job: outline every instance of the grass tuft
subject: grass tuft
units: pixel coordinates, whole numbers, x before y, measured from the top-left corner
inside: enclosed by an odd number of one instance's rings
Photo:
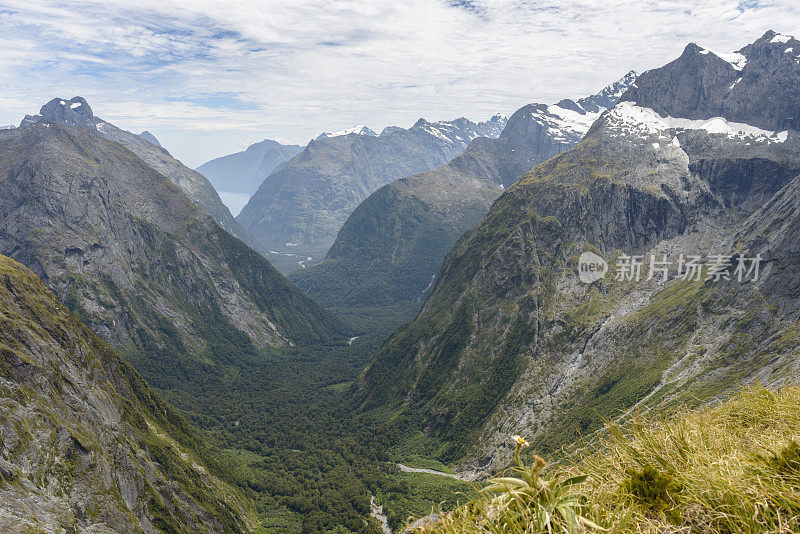
[[[693,411],[685,409],[668,418],[646,419],[640,416],[622,426],[611,426],[603,439],[581,449],[556,468],[543,471],[531,480],[548,485],[574,481],[565,493],[569,507],[565,515],[552,506],[552,497],[542,488],[531,497],[527,491],[511,482],[500,488],[494,480],[474,500],[443,516],[434,524],[417,528],[414,532],[432,534],[459,533],[620,532],[796,532],[800,530],[800,389],[796,386],[773,390],[758,386],[743,390],[725,402]],[[563,520],[571,514],[584,518],[576,522]],[[549,522],[536,521],[543,513]]]

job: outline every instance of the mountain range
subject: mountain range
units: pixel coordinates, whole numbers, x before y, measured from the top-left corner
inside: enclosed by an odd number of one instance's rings
[[[324,132],[315,138],[315,140],[319,140],[327,138],[334,137],[343,136],[351,134],[370,136],[374,137],[378,135],[378,134],[369,128],[364,125],[357,125],[357,126],[334,132]]]
[[[446,254],[460,236],[479,223],[497,197],[533,167],[575,146],[601,112],[615,104],[624,91],[634,83],[637,73],[629,72],[623,78],[594,95],[574,101],[566,99],[556,105],[530,104],[515,111],[497,138],[480,137],[473,140],[462,154],[435,170],[396,180],[373,193],[355,209],[347,219],[325,259],[320,265],[292,273],[290,277],[300,288],[322,304],[348,314],[364,315],[391,324],[410,318],[418,309],[432,286]]]
[[[489,121],[476,124],[466,119],[433,123],[421,119],[410,128],[386,127],[379,136],[350,133],[313,140],[295,157],[278,168],[265,180],[236,219],[271,253],[269,259],[285,273],[321,261],[348,215],[371,193],[393,180],[419,172],[431,170],[448,161],[465,149],[471,140],[479,136],[498,136],[507,119],[496,115]]]
[[[479,225],[462,237],[448,254],[424,307],[414,321],[396,331],[366,368],[356,393],[364,408],[391,409],[424,438],[440,443],[440,458],[467,467],[484,468],[508,458],[507,436],[513,433],[528,435],[537,451],[552,452],[628,413],[721,397],[745,383],[781,384],[799,379],[796,317],[799,294],[796,260],[800,177],[800,134],[793,128],[800,97],[800,65],[794,53],[800,46],[795,38],[769,33],[732,55],[718,54],[691,43],[676,61],[642,74],[617,105],[601,115],[578,146],[539,165],[502,194]],[[579,269],[585,253],[598,275],[582,282]],[[640,277],[631,269],[640,262]]]
[[[576,518],[585,512],[602,523],[716,531],[718,516],[752,518],[753,524],[794,525],[798,447],[790,434],[765,441],[765,415],[786,420],[798,396],[759,388],[728,405],[666,422],[669,432],[638,432],[639,415],[716,403],[750,384],[780,387],[800,379],[800,40],[771,31],[734,53],[721,53],[691,42],[675,60],[640,74],[633,71],[594,95],[549,105],[534,103],[477,125],[466,119],[386,128],[379,134],[362,125],[321,134],[304,148],[266,140],[192,170],[173,157],[149,131],[135,135],[97,117],[84,98],[53,99],[16,126],[0,131],[0,531],[18,533],[378,533],[439,505],[441,526],[422,531],[445,531],[459,513],[480,531],[516,514],[529,530],[528,510],[556,510],[543,521],[601,530]],[[515,478],[501,478],[453,515],[457,490],[516,461]],[[710,477],[716,450],[765,450],[765,457],[739,454],[721,478]],[[582,477],[575,462],[548,469],[540,456],[561,458],[578,450],[595,468]],[[747,500],[731,514],[730,480],[744,471],[761,489],[736,481]],[[218,193],[253,196],[235,220]],[[635,424],[604,439],[608,426],[631,419]],[[679,472],[694,457],[693,481]],[[716,503],[702,499],[716,483]],[[702,424],[714,412],[716,427]]]

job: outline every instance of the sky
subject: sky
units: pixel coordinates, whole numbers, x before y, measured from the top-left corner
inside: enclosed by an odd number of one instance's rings
[[[594,93],[632,69],[642,71],[663,65],[678,56],[689,41],[723,52],[737,50],[769,30],[800,36],[800,3],[796,0],[599,1],[595,0],[405,0],[401,1],[299,0],[226,1],[118,0],[92,1],[0,0],[0,124],[17,124],[26,113],[33,114],[49,99],[85,96],[97,116],[131,131],[151,130],[174,155],[192,167],[265,138],[303,144],[320,133],[365,124],[378,132],[388,125],[411,126],[420,116],[432,121],[464,116],[479,122],[499,112],[508,115],[529,102],[549,103]]]

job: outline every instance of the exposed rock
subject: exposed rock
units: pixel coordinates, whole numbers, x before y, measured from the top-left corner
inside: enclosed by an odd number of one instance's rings
[[[25,117],[19,126],[26,126],[42,121],[47,121],[69,127],[83,127],[99,133],[104,137],[125,146],[155,170],[165,176],[182,189],[190,199],[204,209],[221,227],[259,252],[265,253],[252,238],[234,219],[209,181],[199,173],[188,168],[169,154],[148,131],[149,137],[135,134],[121,129],[93,115],[92,109],[82,97],[75,97],[69,100],[55,98],[43,106],[38,115]]]
[[[148,386],[128,364],[77,320],[26,267],[0,255],[0,404],[2,408],[0,427],[6,444],[0,464],[0,532],[17,533],[40,531],[56,533],[90,532],[94,533],[219,532],[249,531],[249,514],[232,489],[217,477],[218,467],[206,463],[208,456],[194,432],[182,417],[149,390]]]

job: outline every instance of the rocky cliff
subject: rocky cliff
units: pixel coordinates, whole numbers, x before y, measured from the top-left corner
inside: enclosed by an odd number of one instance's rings
[[[89,104],[81,96],[70,99],[55,98],[43,106],[37,116],[26,115],[20,126],[32,125],[40,121],[47,121],[70,127],[82,127],[97,133],[126,147],[149,166],[180,187],[191,200],[206,211],[221,227],[259,252],[264,252],[257,243],[235,220],[209,181],[201,174],[187,167],[171,156],[169,152],[152,139],[123,130],[95,116]]]
[[[220,469],[188,423],[149,389],[136,371],[85,326],[59,301],[31,271],[11,259],[0,256],[0,453],[0,531],[10,533],[42,532],[71,533],[241,532],[249,530],[249,516],[236,491],[219,479]]]

